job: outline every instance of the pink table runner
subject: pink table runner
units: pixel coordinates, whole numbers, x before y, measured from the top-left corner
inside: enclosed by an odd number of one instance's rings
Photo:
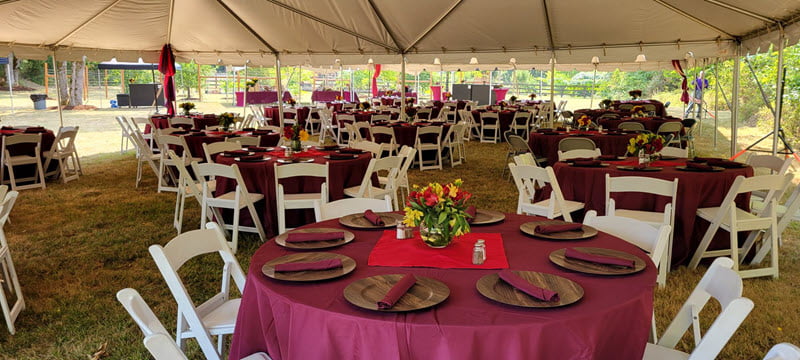
[[[414,239],[396,239],[396,232],[386,230],[370,253],[368,264],[372,266],[430,267],[438,268],[500,269],[509,267],[504,248],[501,234],[493,233],[469,233],[455,239],[448,247],[440,249],[433,249],[423,243],[418,231],[414,231]],[[483,264],[479,265],[472,264],[473,246],[478,239],[485,239],[487,258]]]

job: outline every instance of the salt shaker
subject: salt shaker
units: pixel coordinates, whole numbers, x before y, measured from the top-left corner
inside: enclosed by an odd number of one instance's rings
[[[479,265],[483,264],[486,259],[485,241],[482,239],[478,239],[475,244],[473,251],[472,264]]]
[[[284,154],[285,157],[290,157],[292,155],[292,151],[290,147],[288,145],[285,149]]]
[[[396,230],[396,238],[399,239],[407,239],[409,238],[407,232],[407,226],[403,223],[402,222],[397,225]]]

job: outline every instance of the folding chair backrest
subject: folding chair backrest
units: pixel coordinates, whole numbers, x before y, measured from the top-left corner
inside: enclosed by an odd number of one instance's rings
[[[584,224],[598,229],[599,230],[620,238],[632,244],[649,253],[652,260],[657,267],[659,263],[663,256],[669,243],[669,235],[671,231],[671,225],[663,225],[657,228],[645,222],[632,218],[616,216],[597,216],[596,211],[592,210],[587,213],[584,219]]]
[[[378,143],[371,141],[363,140],[351,142],[350,146],[353,148],[360,149],[372,153],[373,157],[378,158],[382,155],[383,147]]]
[[[174,117],[169,120],[170,127],[171,126],[172,127],[176,125],[188,125],[193,127],[194,123],[193,119],[184,117]]]
[[[8,135],[4,135],[3,143],[4,147],[13,145],[30,143],[40,145],[41,141],[41,132],[36,134],[22,134]]]
[[[327,220],[340,217],[347,215],[359,213],[369,210],[376,212],[387,212],[393,210],[391,198],[388,194],[383,199],[365,198],[348,198],[322,204],[319,200],[316,200],[314,205],[316,218],[319,221]]]
[[[381,126],[373,126],[368,129],[370,129],[371,137],[373,142],[382,143],[387,143],[391,142],[391,143],[395,142],[395,134],[393,129],[389,127]],[[389,137],[390,141],[385,141]],[[377,141],[381,139],[385,140],[383,141]]]
[[[800,348],[790,343],[781,343],[773,346],[764,357],[764,360],[800,360]]]
[[[260,146],[261,137],[256,135],[257,136],[248,136],[230,137],[226,138],[225,142],[231,142],[239,144],[240,147],[245,146]]]
[[[666,205],[664,210],[665,214],[664,222],[671,225],[674,224],[674,209],[676,205],[677,197],[678,179],[676,178],[671,181],[647,177],[633,176],[626,176],[612,177],[606,173],[606,201],[608,208],[612,200],[611,194],[619,192],[633,192],[653,194],[670,198],[670,202]]]
[[[760,168],[768,169],[771,173],[776,174],[785,174],[788,170],[791,165],[793,158],[789,157],[789,158],[782,159],[778,157],[770,155],[752,155],[747,159],[746,163],[751,166],[757,169]]]
[[[679,134],[682,130],[683,129],[683,125],[679,122],[675,121],[671,122],[666,122],[660,125],[655,133],[660,134],[675,134],[675,133]]]
[[[499,117],[499,114],[495,112],[491,112],[487,111],[486,112],[482,112],[480,113],[480,117],[481,121],[488,119],[489,120],[494,120],[494,122],[498,121]]]
[[[581,149],[593,150],[597,148],[596,144],[590,139],[582,138],[579,137],[575,138],[565,138],[559,141],[558,150],[566,152],[570,150]]]
[[[601,149],[597,148],[592,150],[581,149],[577,149],[571,150],[564,152],[560,150],[558,152],[558,161],[564,161],[569,159],[580,158],[593,158],[598,157],[602,155],[600,150]]]
[[[390,119],[390,115],[380,114],[372,114],[370,120],[371,122],[384,121],[388,122]]]
[[[304,163],[299,163],[279,165],[278,163],[274,163],[274,169],[276,181],[281,179],[295,177],[316,177],[325,178],[325,182],[328,183],[328,164]]]
[[[642,131],[646,129],[645,128],[643,124],[638,122],[632,121],[621,122],[617,127],[618,129],[623,130],[638,130]]]
[[[237,143],[231,142],[226,142],[222,141],[224,142],[205,143],[202,144],[207,162],[214,163],[215,155],[221,153],[225,151],[231,151],[240,150],[241,146]]]
[[[507,137],[507,141],[509,145],[514,152],[518,154],[524,152],[531,152],[531,150],[527,143],[521,136],[517,135],[509,134]]]
[[[202,186],[192,175],[185,166],[176,166],[179,173],[179,181],[182,183],[178,186],[182,186],[183,191],[188,195],[194,196],[198,203],[202,204],[202,198],[203,190]],[[181,164],[181,159],[173,150],[169,150],[168,155],[173,163]]]
[[[420,143],[429,144],[439,144],[441,141],[442,126],[425,126],[417,128],[417,134],[416,138]]]
[[[538,163],[535,160],[532,153],[523,153],[525,154],[520,154],[513,157],[514,163],[519,166],[521,165],[526,166],[530,166],[539,167]]]
[[[246,186],[241,177],[237,164],[227,165],[212,163],[199,163],[194,162],[192,166],[195,173],[198,178],[222,177],[235,180],[238,186],[243,187],[246,191]]]
[[[741,278],[737,272],[732,270],[733,262],[730,258],[722,258],[716,258],[659,340],[658,345],[670,348],[674,348],[689,327],[693,327],[693,333],[695,341],[695,347],[688,359],[714,359],[747,316],[748,316],[754,305],[752,301],[741,296],[743,287]],[[704,336],[700,337],[700,326],[699,315],[705,305],[712,296],[720,303],[722,310],[708,329]]]
[[[182,157],[186,158],[191,157],[188,146],[185,140],[182,136],[164,135],[158,135],[156,139],[164,158],[166,158],[167,151],[171,149],[170,145],[171,146],[180,148],[182,152]]]
[[[554,196],[556,193],[561,194],[559,185],[554,181],[555,177],[551,167],[543,168],[534,166],[522,165],[520,166],[513,163],[508,163],[516,185],[519,192],[520,200],[525,201],[529,201],[535,197],[537,190],[543,187],[547,184],[551,184],[552,191],[551,194],[551,200],[549,203],[550,208],[554,210],[561,209],[556,205],[561,203],[559,199]]]

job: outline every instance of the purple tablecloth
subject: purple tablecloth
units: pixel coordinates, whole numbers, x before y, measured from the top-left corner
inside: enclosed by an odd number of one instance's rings
[[[278,101],[277,91],[248,91],[247,100],[247,104],[263,104],[274,103]],[[236,100],[236,106],[243,106],[244,100],[244,92],[235,92]],[[282,101],[287,101],[292,98],[292,97],[289,91],[284,91]]]
[[[657,100],[630,100],[624,101],[616,100],[612,102],[612,106],[616,109],[618,109],[620,104],[625,104],[642,105],[649,104],[655,106],[656,116],[667,116],[667,112],[665,107],[663,103]]]
[[[622,117],[624,118],[612,119],[606,118],[597,120],[597,123],[605,129],[616,129],[621,122],[635,122],[643,124],[646,130],[653,132],[656,132],[661,125],[668,122],[681,122],[681,119],[675,118],[647,117],[641,118]]]
[[[328,251],[352,257],[358,265],[352,274],[334,280],[305,283],[277,281],[266,277],[261,271],[265,262],[280,256],[297,253],[276,245],[274,241],[266,242],[252,257],[230,351],[230,359],[239,359],[254,352],[265,351],[274,359],[519,359],[641,359],[648,336],[652,313],[656,270],[646,254],[631,244],[603,233],[592,239],[579,241],[548,241],[530,238],[518,231],[520,224],[544,218],[508,214],[504,223],[473,228],[474,232],[501,233],[511,269],[544,272],[564,277],[578,283],[585,291],[584,297],[576,303],[561,308],[543,309],[519,308],[498,303],[483,297],[476,289],[476,281],[498,270],[375,267],[367,265],[367,257],[383,231],[346,229],[355,233],[356,241]],[[350,304],[342,295],[346,286],[357,280],[376,275],[406,273],[434,278],[446,284],[450,290],[449,299],[431,309],[402,313],[385,313],[360,309]],[[588,275],[562,269],[548,260],[549,253],[568,246],[586,246],[610,248],[635,254],[647,262],[645,271],[633,275],[608,277]],[[344,228],[335,219],[310,226]]]
[[[588,131],[582,132],[574,131],[569,134],[562,132],[557,135],[548,135],[534,131],[530,133],[528,144],[533,152],[538,156],[546,157],[550,166],[558,162],[558,145],[561,140],[568,137],[583,137],[592,140],[604,155],[611,155],[624,156],[627,151],[627,147],[630,138],[637,137],[636,133],[612,135],[606,133],[600,134],[595,131]],[[590,136],[578,136],[581,134]]]
[[[312,91],[312,102],[330,102],[335,101],[337,96],[342,96],[343,100],[349,102],[358,102],[359,100],[357,93],[354,93],[353,99],[351,100],[349,91],[339,92],[341,91]]]
[[[277,126],[279,125],[278,110],[280,109],[276,106],[274,107],[264,108],[264,116],[270,119],[270,124]],[[301,107],[297,109],[297,119],[300,125],[303,127],[310,111],[309,107]],[[284,107],[284,114],[284,119],[295,119],[295,114],[290,112],[285,111],[289,107]]]

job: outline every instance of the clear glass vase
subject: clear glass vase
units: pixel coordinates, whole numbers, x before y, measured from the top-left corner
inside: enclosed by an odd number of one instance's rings
[[[302,143],[299,139],[295,139],[290,142],[290,147],[293,151],[297,152],[302,151]]]
[[[445,236],[444,232],[440,228],[436,227],[428,228],[424,223],[420,225],[420,234],[422,239],[425,244],[432,248],[443,248],[449,245],[453,240],[453,235]]]

